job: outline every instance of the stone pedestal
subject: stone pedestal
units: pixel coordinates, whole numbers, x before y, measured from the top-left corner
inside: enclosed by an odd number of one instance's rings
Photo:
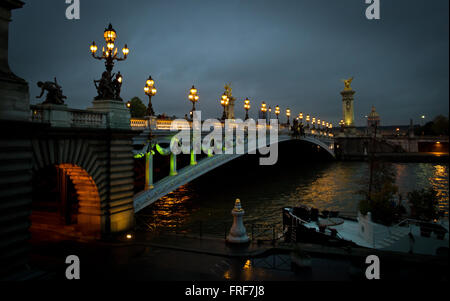
[[[152,130],[156,130],[157,128],[157,117],[155,116],[146,116],[145,118],[149,119],[148,120],[148,124],[150,129]]]
[[[124,102],[119,100],[94,100],[92,108],[91,106],[88,110],[99,112],[107,113],[107,119],[106,123],[107,127],[111,128],[122,129],[131,129],[130,120],[131,116],[129,110],[126,106]]]
[[[247,243],[249,242],[249,238],[246,232],[245,225],[244,227],[243,220],[243,216],[245,212],[242,208],[241,204],[239,199],[236,199],[235,206],[232,211],[231,214],[232,214],[234,218],[233,220],[233,224],[230,230],[230,232],[226,239],[228,243],[238,244]]]
[[[15,0],[0,0],[0,128],[0,245],[0,280],[20,280],[19,276],[22,271],[26,271],[26,265],[28,261],[29,246],[27,242],[29,238],[29,215],[31,211],[32,180],[31,175],[33,156],[31,149],[31,138],[33,127],[28,121],[30,114],[28,84],[22,79],[11,73],[8,62],[8,45],[9,23],[11,19],[11,10],[23,7],[23,2]]]

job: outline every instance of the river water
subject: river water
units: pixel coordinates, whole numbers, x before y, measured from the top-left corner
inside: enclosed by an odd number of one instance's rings
[[[141,215],[148,221],[165,228],[189,228],[196,229],[198,223],[202,222],[202,227],[212,232],[223,233],[233,220],[230,214],[236,198],[240,199],[245,212],[244,220],[248,223],[281,225],[282,220],[281,207],[305,204],[324,210],[337,210],[341,212],[356,214],[358,202],[361,197],[357,192],[366,186],[364,179],[369,175],[369,164],[365,162],[303,162],[271,168],[256,167],[249,168],[245,158],[209,173],[183,186],[141,211]],[[407,192],[417,189],[432,187],[438,192],[441,207],[448,213],[449,195],[449,164],[425,163],[392,163],[396,176],[396,182],[402,195],[406,197]]]

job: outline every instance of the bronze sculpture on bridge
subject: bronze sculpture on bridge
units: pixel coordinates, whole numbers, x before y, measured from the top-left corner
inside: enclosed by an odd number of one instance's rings
[[[49,81],[44,82],[40,81],[36,85],[41,88],[41,94],[35,98],[41,98],[44,94],[46,90],[47,92],[46,98],[45,101],[41,104],[64,104],[64,99],[68,98],[62,94],[62,88],[57,82],[56,77],[55,77],[53,82]]]
[[[122,75],[119,73],[110,75],[109,71],[104,71],[100,80],[94,80],[94,84],[97,90],[98,95],[94,98],[97,100],[103,100],[107,99],[116,100],[122,100],[120,96],[120,92],[122,83]],[[114,75],[116,77],[113,79]]]

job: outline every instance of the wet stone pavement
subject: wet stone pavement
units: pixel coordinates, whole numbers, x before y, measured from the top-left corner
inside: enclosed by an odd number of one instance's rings
[[[69,255],[77,255],[80,259],[81,279],[88,280],[108,279],[121,280],[158,281],[263,281],[344,280],[364,280],[365,268],[364,258],[345,256],[345,250],[336,250],[337,254],[320,255],[312,254],[310,268],[296,268],[291,265],[290,250],[272,249],[271,244],[263,245],[253,244],[246,248],[234,248],[227,246],[223,240],[203,238],[204,239],[170,236],[160,236],[141,240],[136,238],[132,241],[83,243],[70,241],[44,242],[33,244],[30,265],[31,271],[41,271],[35,275],[40,279],[65,279],[65,258]],[[389,263],[381,257],[382,267],[382,275],[386,279],[425,279],[432,277],[439,279],[448,277],[447,264],[437,271],[435,266],[419,264],[398,263],[389,259]]]

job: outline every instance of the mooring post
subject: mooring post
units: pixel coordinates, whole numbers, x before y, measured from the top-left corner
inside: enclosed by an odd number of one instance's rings
[[[247,243],[249,242],[249,238],[246,232],[245,225],[244,227],[243,220],[243,216],[245,212],[242,208],[241,204],[239,199],[236,199],[234,208],[233,209],[231,213],[233,217],[233,224],[230,230],[229,235],[225,238],[228,243],[240,244],[238,243]]]

